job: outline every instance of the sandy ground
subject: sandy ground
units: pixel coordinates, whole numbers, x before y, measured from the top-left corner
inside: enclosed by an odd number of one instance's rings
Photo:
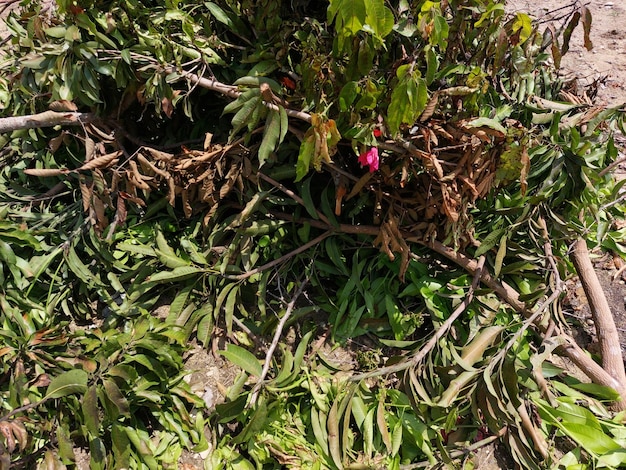
[[[598,79],[600,84],[596,103],[611,106],[618,106],[626,103],[626,24],[624,20],[626,13],[626,3],[622,0],[590,0],[583,2],[592,14],[591,40],[594,46],[590,52],[584,48],[582,28],[580,24],[572,37],[569,51],[563,58],[561,72],[564,78],[577,78],[582,85],[587,85]],[[512,12],[522,11],[529,14],[543,25],[551,21],[557,30],[563,26],[563,20],[558,19],[580,2],[570,0],[508,0],[507,11]]]

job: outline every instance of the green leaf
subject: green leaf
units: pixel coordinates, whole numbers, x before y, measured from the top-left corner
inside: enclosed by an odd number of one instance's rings
[[[239,86],[252,87],[259,94],[259,88],[261,84],[265,84],[269,85],[271,89],[274,93],[279,94],[283,91],[280,84],[274,80],[266,77],[250,76],[244,76],[235,81],[233,85]]]
[[[100,285],[101,284],[100,280],[96,277],[82,261],[75,251],[74,247],[70,247],[65,256],[67,264],[73,273],[83,282],[89,286],[96,284]]]
[[[225,350],[219,351],[219,353],[232,363],[239,367],[251,375],[258,377],[260,377],[262,372],[262,366],[258,359],[249,351],[241,347],[232,344],[228,344]]]
[[[130,416],[130,409],[128,401],[124,396],[117,385],[114,380],[110,379],[105,379],[103,382],[107,397],[117,408],[119,414],[123,416]]]
[[[477,258],[491,250],[500,240],[503,235],[506,231],[506,229],[498,229],[490,232],[481,243],[474,254]]]
[[[342,35],[354,35],[359,32],[365,23],[366,19],[366,9],[364,0],[331,0],[328,10],[328,18],[331,23],[335,18],[336,27]]]
[[[116,249],[130,253],[144,255],[154,257],[156,256],[156,251],[151,247],[144,245],[139,245],[126,242],[123,242],[116,245]]]
[[[352,81],[345,84],[341,90],[339,94],[339,102],[340,110],[343,112],[347,111],[354,102],[360,92],[360,88],[357,81]]]
[[[147,281],[155,283],[177,282],[183,280],[206,273],[205,269],[193,266],[183,266],[172,269],[172,271],[165,271],[157,273],[149,277]]]
[[[394,87],[387,113],[389,128],[392,135],[397,133],[402,124],[412,125],[424,110],[428,99],[428,94],[425,80],[419,77],[419,71],[414,71],[413,74],[409,74],[409,69],[405,66],[400,66],[396,72],[400,82]]]
[[[280,142],[281,130],[281,117],[279,111],[270,110],[267,117],[263,134],[263,138],[258,153],[259,167],[262,167],[270,155],[272,151],[274,151]]]
[[[170,247],[165,238],[162,232],[159,230],[156,234],[156,241],[158,248],[156,251],[156,253],[160,261],[168,267],[171,268],[175,268],[189,265],[189,262],[177,256],[175,251]]]
[[[116,423],[112,425],[111,432],[111,441],[113,453],[115,457],[115,461],[118,468],[129,468],[129,464],[131,452],[130,442],[127,435],[122,426]]]
[[[507,131],[499,122],[494,119],[489,118],[485,117],[481,117],[468,122],[467,126],[475,128],[486,127],[499,131],[506,135]]]
[[[171,303],[170,306],[167,319],[168,322],[175,322],[182,312],[184,308],[187,303],[189,296],[195,284],[190,283],[179,290],[174,299]]]
[[[264,106],[261,99],[260,94],[259,96],[246,102],[241,108],[235,115],[232,119],[231,123],[233,127],[231,134],[232,136],[236,135],[239,131],[249,124],[254,121],[254,114],[259,111],[260,107]]]
[[[315,135],[308,135],[310,136],[305,136],[305,138],[301,144],[297,162],[296,167],[296,182],[301,181],[308,173],[314,156],[315,150]]]
[[[311,217],[315,219],[319,219],[319,216],[316,209],[316,205],[312,199],[311,190],[311,186],[312,178],[308,178],[302,185],[302,197],[304,204],[305,208]]]
[[[233,284],[234,287],[230,289],[228,295],[224,304],[224,313],[226,326],[228,335],[232,335],[232,329],[233,321],[235,310],[236,305],[239,299],[239,284]]]
[[[63,373],[57,377],[53,378],[48,387],[44,399],[60,398],[69,395],[77,393],[84,393],[87,391],[88,373],[81,369],[75,369]]]
[[[566,434],[581,445],[587,451],[599,455],[624,449],[617,442],[599,429],[582,424],[573,423],[564,421],[560,426]]]
[[[96,437],[89,440],[90,460],[89,468],[92,470],[106,470],[106,448],[102,439]]]
[[[222,115],[233,113],[242,108],[245,103],[256,98],[260,98],[260,90],[257,88],[254,89],[246,90],[234,101],[225,106],[223,110]]]
[[[94,437],[99,435],[100,420],[97,399],[96,386],[92,385],[85,394],[82,401],[82,411],[86,427],[90,434]]]
[[[532,31],[532,20],[528,15],[524,13],[518,12],[515,17],[515,20],[512,26],[513,33],[519,33],[519,44],[524,43],[529,38]]]
[[[394,24],[394,17],[392,11],[386,7],[383,0],[365,0],[366,11],[367,11],[366,23],[381,40],[388,35],[393,30]]]

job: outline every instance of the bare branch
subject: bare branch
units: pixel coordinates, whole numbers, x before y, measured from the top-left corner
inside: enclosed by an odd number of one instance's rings
[[[38,114],[21,116],[15,116],[0,118],[0,133],[11,132],[17,130],[36,128],[52,127],[58,125],[80,125],[92,121],[95,117],[92,113],[69,112],[58,112],[49,110]]]
[[[288,305],[284,315],[280,320],[278,325],[274,334],[273,340],[268,349],[261,375],[258,381],[252,391],[249,406],[253,406],[256,402],[260,388],[261,388],[269,370],[272,358],[281,336],[285,325],[292,313],[298,298],[303,292],[309,280],[308,278],[305,278],[297,289]]]
[[[626,409],[626,375],[618,333],[612,313],[602,287],[592,265],[585,239],[580,239],[575,242],[573,251],[570,256],[580,280],[590,307],[596,330],[602,358],[603,369],[615,379],[619,385],[615,387],[622,397],[621,401],[616,404],[614,408],[622,410]]]

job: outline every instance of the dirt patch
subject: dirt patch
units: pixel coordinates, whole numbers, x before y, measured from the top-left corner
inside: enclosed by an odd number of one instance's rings
[[[618,106],[626,103],[626,34],[622,27],[626,10],[626,5],[620,1],[591,0],[584,3],[591,13],[592,17],[591,40],[594,46],[590,52],[583,46],[583,34],[581,24],[572,36],[569,52],[563,57],[561,75],[566,80],[575,79],[583,86],[589,85],[595,82],[599,85],[596,103],[608,106]],[[551,22],[557,30],[562,26],[565,20],[560,18],[579,3],[569,0],[508,0],[507,11],[511,13],[518,12],[527,12],[543,26]]]

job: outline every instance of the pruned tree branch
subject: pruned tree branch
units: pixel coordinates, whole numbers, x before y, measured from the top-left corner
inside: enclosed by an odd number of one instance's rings
[[[588,301],[596,330],[602,359],[602,368],[616,380],[619,384],[613,387],[621,394],[622,400],[615,405],[616,409],[622,410],[626,409],[626,376],[618,333],[611,310],[601,285],[591,262],[586,242],[583,238],[575,242],[570,256],[581,282],[586,297]]]
[[[572,337],[556,327],[556,333],[564,343],[556,350],[569,359],[594,383],[615,389],[621,395],[621,400],[613,405],[617,409],[626,409],[626,389],[619,380],[597,363],[579,346]],[[525,303],[520,301],[518,292],[505,282],[495,279],[485,267],[480,272],[480,281],[495,292],[501,299],[526,318],[533,318],[533,325],[544,335],[549,329],[554,330],[554,326],[542,321],[543,315],[537,314],[543,312],[542,308],[534,312],[526,307]],[[479,271],[479,265],[478,261],[437,241],[428,241],[407,234],[406,240],[429,247],[439,254],[447,258],[473,275]],[[306,222],[312,226],[342,233],[364,234],[376,237],[380,229],[375,226],[355,226],[348,224],[341,224],[337,227],[330,226],[321,221],[313,219],[297,219],[301,223]],[[291,215],[282,213],[274,215],[288,220],[296,221]]]
[[[38,114],[21,116],[15,116],[0,118],[0,133],[11,132],[17,130],[36,128],[52,127],[58,125],[80,125],[92,121],[95,117],[92,113],[69,112],[59,112],[49,110]]]

